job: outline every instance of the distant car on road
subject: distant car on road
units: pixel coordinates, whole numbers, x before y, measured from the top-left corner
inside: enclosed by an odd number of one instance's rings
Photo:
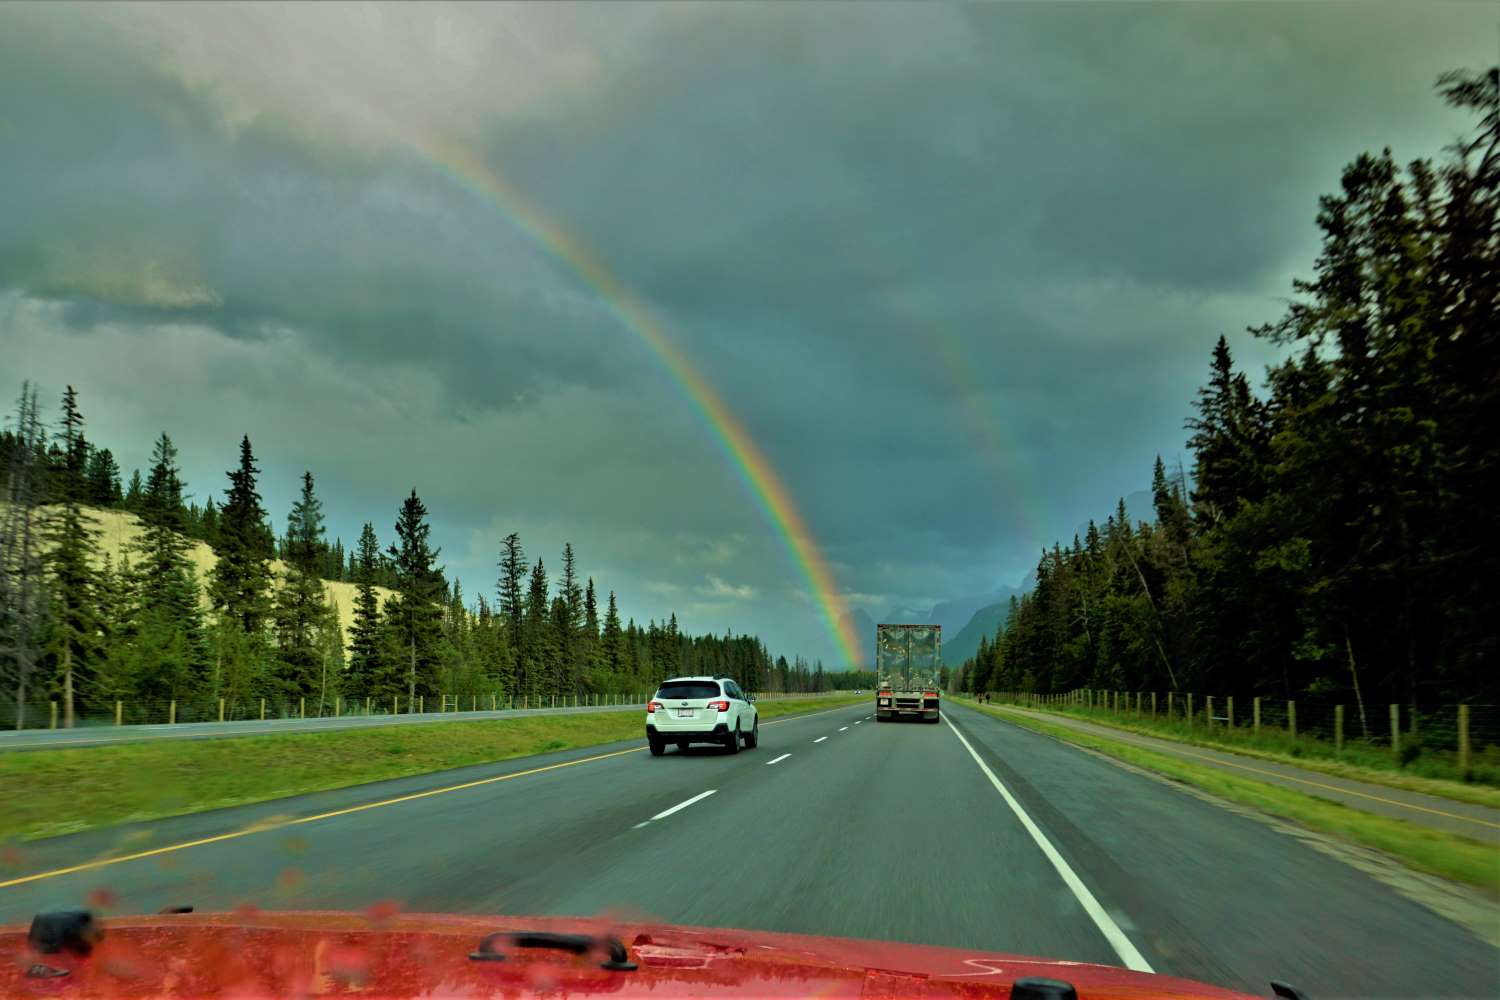
[[[721,676],[689,676],[669,679],[663,682],[648,703],[646,729],[649,748],[653,756],[662,756],[668,743],[674,743],[683,751],[692,743],[713,743],[722,746],[731,754],[738,753],[742,742],[748,750],[758,746],[758,713],[753,696],[744,693],[733,679]]]

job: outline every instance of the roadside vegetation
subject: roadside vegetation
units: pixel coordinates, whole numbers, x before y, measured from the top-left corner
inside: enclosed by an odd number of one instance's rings
[[[1033,591],[1012,602],[1005,622],[955,674],[951,690],[1057,696],[1072,692],[1191,692],[1247,706],[1254,697],[1342,714],[1351,739],[1339,761],[1352,766],[1494,783],[1500,770],[1500,672],[1495,669],[1500,569],[1500,436],[1494,432],[1500,405],[1500,240],[1500,68],[1447,74],[1437,82],[1442,100],[1473,124],[1439,161],[1399,162],[1389,149],[1357,156],[1316,208],[1322,248],[1282,312],[1250,332],[1281,348],[1279,360],[1259,374],[1237,365],[1223,336],[1213,349],[1206,380],[1186,420],[1189,455],[1180,463],[1154,462],[1151,510],[1128,510],[1124,501],[1041,552]],[[1466,706],[1473,773],[1458,774],[1456,708]],[[1289,739],[1271,753],[1328,758],[1314,743]],[[1397,706],[1398,751],[1391,753],[1389,706]]]
[[[1390,855],[1411,868],[1481,889],[1489,898],[1500,900],[1500,854],[1491,845],[1453,834],[1365,812],[1319,798],[1141,748],[990,706],[974,706],[980,711],[1046,735],[1093,750],[1206,791],[1217,796]]]
[[[0,840],[31,840],[126,822],[163,818],[448,769],[629,740],[644,744],[644,715],[634,711],[607,711],[513,719],[415,724],[320,733],[299,733],[7,753],[0,756],[0,787],[5,788],[6,809],[0,811]],[[758,702],[763,721],[861,702],[861,695]]]
[[[1331,740],[1300,732],[1295,738],[1281,728],[1263,728],[1259,736],[1243,724],[1231,730],[1220,724],[1209,730],[1200,718],[1191,726],[1179,719],[1172,720],[1069,705],[1026,705],[1027,710],[1056,714],[1133,733],[1295,766],[1304,769],[1500,809],[1500,747],[1490,745],[1471,762],[1469,782],[1465,782],[1454,752],[1426,750],[1402,760],[1387,747],[1350,738],[1340,751]]]
[[[385,545],[370,521],[347,550],[338,536],[330,542],[315,478],[308,470],[279,534],[262,502],[259,467],[249,437],[242,437],[215,504],[212,483],[199,485],[200,507],[183,478],[177,447],[165,432],[156,439],[148,472],[135,471],[124,486],[112,451],[88,439],[79,394],[67,386],[55,426],[46,426],[36,386],[24,382],[15,413],[0,430],[0,725],[22,728],[99,721],[156,722],[330,715],[343,705],[410,712],[413,705],[496,700],[532,705],[648,691],[663,677],[679,674],[728,674],[746,691],[812,693],[872,686],[871,674],[825,672],[821,662],[774,654],[754,634],[687,634],[669,609],[642,625],[621,613],[614,592],[597,588],[568,543],[550,566],[525,552],[517,532],[499,540],[494,594],[468,593],[443,571],[427,507],[414,489],[400,501]]]

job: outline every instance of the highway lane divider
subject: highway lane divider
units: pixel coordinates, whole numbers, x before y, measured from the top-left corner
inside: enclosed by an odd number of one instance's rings
[[[718,789],[709,789],[654,815],[650,819],[635,825],[634,829],[641,829],[653,822],[664,819],[715,794]]]

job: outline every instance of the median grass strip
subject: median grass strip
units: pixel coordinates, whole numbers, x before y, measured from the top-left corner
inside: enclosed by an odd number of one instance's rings
[[[1196,787],[1220,797],[1389,854],[1410,867],[1479,888],[1493,899],[1500,899],[1500,855],[1490,846],[1464,837],[1353,809],[1344,805],[1181,760],[1177,758],[997,708],[974,705],[979,710],[1006,721],[1105,754]]]
[[[220,739],[153,742],[84,748],[13,752],[0,755],[0,787],[6,790],[0,812],[0,840],[31,840],[126,822],[156,819],[424,773],[645,737],[643,712],[609,711],[510,719],[408,725],[314,733],[293,733]],[[866,701],[862,696],[761,701],[757,706],[763,720]]]

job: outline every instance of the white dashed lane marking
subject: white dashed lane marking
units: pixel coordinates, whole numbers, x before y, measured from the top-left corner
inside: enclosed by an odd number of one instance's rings
[[[635,825],[634,829],[639,829],[651,822],[663,819],[714,794],[717,789],[710,789],[671,807],[655,815],[649,820]]]
[[[773,765],[791,756],[791,754],[787,753],[767,762],[767,766]]]
[[[818,738],[813,741],[815,743],[819,743],[829,738],[827,736],[823,736]]]

